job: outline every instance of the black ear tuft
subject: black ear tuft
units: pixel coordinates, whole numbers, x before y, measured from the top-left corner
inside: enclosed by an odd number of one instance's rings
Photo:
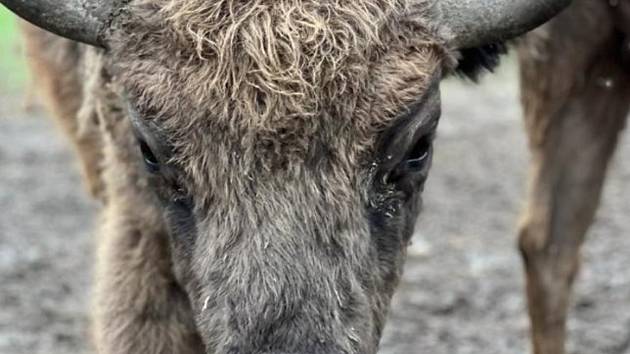
[[[460,58],[455,72],[459,75],[468,78],[473,81],[477,81],[480,75],[485,72],[491,72],[500,64],[500,56],[507,53],[507,45],[504,43],[493,43],[476,48],[464,49],[460,51]]]

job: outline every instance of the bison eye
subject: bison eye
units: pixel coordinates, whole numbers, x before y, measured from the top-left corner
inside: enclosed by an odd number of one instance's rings
[[[387,177],[387,182],[390,183],[401,184],[407,184],[407,182],[412,182],[412,184],[425,179],[427,174],[432,150],[432,146],[433,134],[427,134],[418,139],[410,149],[405,156],[391,171]]]
[[[160,166],[159,162],[155,155],[148,145],[147,142],[141,139],[139,142],[140,148],[143,158],[146,167],[149,172],[154,173],[159,172]]]
[[[418,140],[413,147],[407,156],[406,160],[404,162],[405,168],[409,171],[422,171],[426,165],[428,161],[431,150],[432,139],[430,135],[425,135]]]

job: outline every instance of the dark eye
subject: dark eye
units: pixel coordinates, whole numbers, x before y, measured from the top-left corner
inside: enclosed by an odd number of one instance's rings
[[[152,151],[148,145],[142,138],[139,142],[140,148],[147,170],[152,173],[157,173],[160,168],[159,162]]]
[[[402,161],[391,171],[387,177],[387,183],[399,183],[405,181],[416,180],[420,177],[426,177],[426,172],[428,164],[430,160],[433,136],[429,134],[420,138],[413,146]]]
[[[431,148],[432,140],[431,135],[425,135],[418,140],[411,150],[407,156],[406,160],[403,162],[405,166],[404,167],[409,171],[420,171],[424,169],[429,158]]]

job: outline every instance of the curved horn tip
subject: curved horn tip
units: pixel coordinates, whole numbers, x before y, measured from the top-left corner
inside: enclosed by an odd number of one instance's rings
[[[452,37],[450,41],[454,48],[467,48],[476,47],[484,44],[503,41],[523,34],[543,24],[571,4],[572,0],[442,0],[438,0],[440,5],[441,19],[448,29]]]
[[[100,47],[105,47],[102,36],[113,9],[113,1],[93,0],[89,1],[83,0],[0,0],[3,5],[20,17],[29,22],[48,31],[69,39]]]

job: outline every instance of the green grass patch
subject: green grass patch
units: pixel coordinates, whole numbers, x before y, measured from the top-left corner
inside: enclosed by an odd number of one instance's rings
[[[16,17],[0,4],[0,93],[18,93],[22,92],[27,80],[27,71],[23,55],[23,50],[21,44],[21,37],[18,31]]]

